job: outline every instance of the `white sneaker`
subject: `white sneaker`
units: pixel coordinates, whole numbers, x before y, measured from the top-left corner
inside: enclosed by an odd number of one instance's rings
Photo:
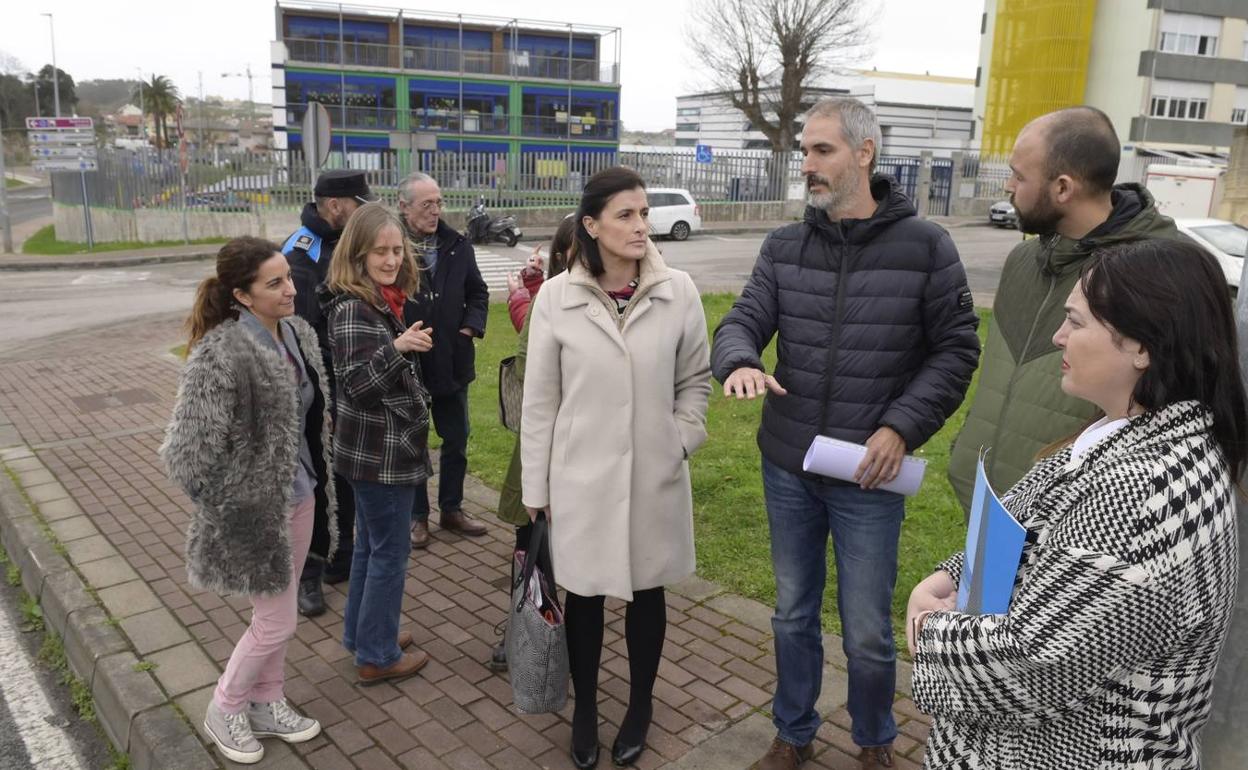
[[[258,737],[274,737],[290,743],[298,743],[310,740],[320,734],[321,726],[317,720],[300,715],[291,708],[285,698],[267,703],[251,703],[247,713],[253,734]]]
[[[252,764],[260,762],[264,755],[263,747],[253,734],[247,712],[232,714],[223,713],[214,700],[208,706],[204,724],[205,729],[219,750],[227,758],[240,764]]]

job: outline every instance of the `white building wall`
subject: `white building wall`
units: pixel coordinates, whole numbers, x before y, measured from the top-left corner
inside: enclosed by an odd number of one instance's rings
[[[1099,0],[1095,12],[1084,102],[1105,111],[1123,143],[1127,143],[1132,119],[1146,113],[1148,108],[1148,78],[1138,75],[1141,52],[1151,48],[1160,18],[1159,11],[1148,9],[1139,0]]]

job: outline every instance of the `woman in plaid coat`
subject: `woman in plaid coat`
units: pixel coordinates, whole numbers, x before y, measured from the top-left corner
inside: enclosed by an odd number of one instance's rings
[[[417,353],[432,349],[431,331],[419,322],[407,328],[400,320],[404,304],[418,286],[418,271],[397,217],[379,204],[366,204],[352,215],[335,251],[322,301],[328,322],[338,409],[335,428],[334,470],[351,481],[357,509],[356,531],[342,644],[355,655],[358,677],[362,685],[407,677],[419,671],[429,660],[424,651],[403,651],[413,642],[410,632],[399,633],[398,626],[408,554],[411,509],[416,486],[428,477],[428,396],[421,381]]]
[[[953,610],[964,557],[956,554],[916,587],[910,599],[907,628],[914,659],[913,700],[935,717],[925,756],[929,768],[1199,768],[1200,731],[1208,717],[1214,674],[1230,622],[1238,573],[1234,486],[1244,469],[1248,420],[1237,362],[1235,325],[1223,272],[1205,251],[1185,243],[1140,241],[1111,247],[1096,255],[1067,301],[1067,318],[1052,340],[1062,351],[1062,389],[1099,407],[1104,416],[1042,460],[1002,500],[1028,531],[1009,608],[1005,615],[968,615]]]

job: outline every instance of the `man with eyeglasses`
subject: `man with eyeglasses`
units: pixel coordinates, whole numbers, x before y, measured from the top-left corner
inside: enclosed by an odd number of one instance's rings
[[[399,212],[421,269],[420,288],[414,302],[407,304],[405,321],[410,324],[420,320],[433,329],[433,349],[419,355],[423,379],[432,399],[431,413],[433,426],[441,440],[438,498],[439,524],[443,530],[476,537],[485,534],[488,528],[463,510],[463,489],[467,466],[466,450],[469,433],[468,406],[468,386],[475,378],[475,338],[484,337],[490,292],[479,271],[472,243],[442,220],[444,202],[436,179],[415,171],[399,184]],[[428,518],[430,509],[426,484],[418,486],[412,514],[411,544],[413,548],[426,548],[429,540]]]
[[[316,288],[326,280],[334,249],[351,215],[363,204],[378,200],[370,189],[363,170],[337,169],[321,173],[314,187],[314,201],[306,204],[301,214],[301,226],[283,243],[282,252],[287,258],[296,290],[295,305],[296,314],[308,322],[317,332],[328,379],[327,390],[331,395],[331,411],[334,380],[326,326],[316,295]],[[337,508],[336,522],[340,535],[337,549],[326,566],[316,554],[310,554],[301,574],[297,603],[299,613],[314,618],[326,611],[321,581],[333,584],[346,580],[349,576],[354,534],[354,496],[348,480],[335,473]]]

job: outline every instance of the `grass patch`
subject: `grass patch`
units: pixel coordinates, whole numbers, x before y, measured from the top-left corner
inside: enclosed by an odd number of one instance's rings
[[[14,178],[8,177],[6,176],[4,181],[6,189],[13,189],[27,186],[27,183]]]
[[[20,599],[19,607],[23,620],[19,630],[24,633],[44,630],[44,621],[41,607],[36,599],[23,592]]]
[[[709,439],[691,461],[698,574],[770,606],[775,602],[775,583],[770,558],[768,528],[761,481],[760,460],[755,437],[761,417],[762,400],[744,401],[724,398],[719,383],[715,383],[708,412]],[[899,573],[893,607],[894,626],[902,639],[905,608],[910,591],[937,563],[963,547],[965,535],[964,515],[945,476],[951,442],[961,427],[977,386],[977,374],[962,407],[917,454],[928,460],[928,469],[920,494],[908,499],[899,548]],[[500,359],[515,353],[516,336],[512,331],[504,303],[490,305],[489,334],[477,344],[477,379],[469,390],[472,439],[468,450],[471,472],[496,489],[502,484],[516,437],[499,424],[497,401],[497,369]],[[823,603],[824,629],[840,633],[834,563],[829,547],[829,577]],[[702,297],[709,330],[713,330],[736,297],[731,294],[713,294]],[[763,354],[769,370],[775,366],[774,342]],[[981,311],[981,342],[986,334],[987,311]]]
[[[132,667],[135,672],[148,672],[153,671],[159,666],[156,663],[144,660],[136,663]]]
[[[65,654],[62,640],[54,633],[48,632],[45,636],[38,654],[39,661],[56,673],[61,684],[69,688],[72,704],[81,718],[88,721],[95,721],[94,703],[90,690],[84,682],[73,674]]]
[[[39,230],[23,243],[22,250],[25,254],[50,256],[130,250],[187,245],[183,240],[172,240],[152,242],[124,241],[108,242],[96,242],[93,249],[89,250],[86,243],[62,241],[56,239],[54,226],[49,225]],[[224,238],[192,239],[189,244],[218,244],[226,242]]]

